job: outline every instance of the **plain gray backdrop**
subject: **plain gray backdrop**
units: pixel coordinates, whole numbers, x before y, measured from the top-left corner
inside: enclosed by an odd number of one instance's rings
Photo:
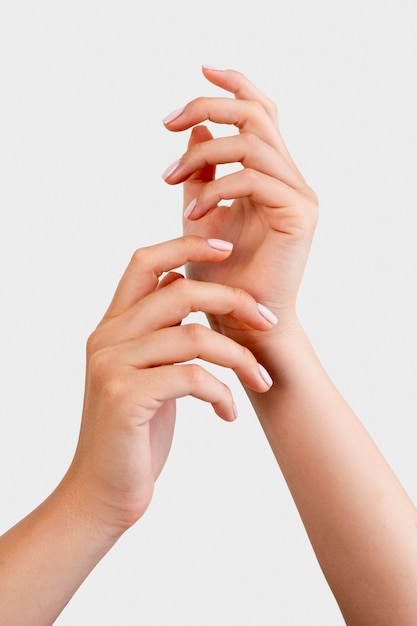
[[[417,500],[416,417],[417,400],[416,193],[417,135],[416,111],[417,9],[414,0],[359,1],[293,0],[200,3],[182,0],[173,3],[99,0],[45,1],[16,0],[0,4],[0,121],[1,421],[0,454],[1,488],[0,531],[5,530],[33,508],[55,487],[69,465],[77,440],[83,393],[85,340],[100,319],[135,248],[181,235],[181,189],[167,186],[159,174],[184,151],[188,134],[171,135],[161,124],[162,117],[198,95],[224,95],[201,76],[201,63],[241,70],[278,104],[282,133],[295,161],[320,198],[320,219],[299,299],[300,316],[327,371],[372,435],[412,498]],[[232,387],[239,410],[239,421],[229,425],[216,418],[210,406],[186,397],[177,404],[179,416],[172,453],[161,476],[150,509],[99,564],[56,622],[61,626],[99,624],[103,626],[334,626],[344,624],[316,560],[285,484],[248,401],[232,372],[215,370]]]

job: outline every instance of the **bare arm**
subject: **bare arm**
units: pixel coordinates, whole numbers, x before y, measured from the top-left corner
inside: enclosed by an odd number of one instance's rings
[[[257,355],[267,366],[276,382],[265,397],[247,390],[294,499],[319,562],[348,624],[366,626],[371,624],[409,626],[417,622],[417,511],[368,433],[329,379],[300,326],[294,324],[292,329],[284,330],[260,348]]]
[[[225,241],[209,241],[190,235],[140,250],[135,254],[120,283],[107,313],[88,341],[85,401],[78,445],[71,465],[62,482],[45,502],[0,538],[0,625],[11,626],[41,626],[52,624],[84,579],[124,532],[144,514],[151,500],[155,481],[163,467],[170,449],[175,424],[175,399],[189,394],[212,404],[215,411],[226,422],[235,418],[233,400],[229,389],[201,365],[186,362],[197,358],[231,368],[252,388],[264,393],[269,387],[261,376],[259,365],[249,351],[229,338],[197,324],[180,324],[189,312],[201,310],[229,314],[262,332],[273,326],[261,313],[253,297],[227,286],[195,282],[170,271],[190,260],[212,262],[224,260],[232,251]]]
[[[270,444],[289,486],[322,569],[348,623],[357,626],[410,626],[417,622],[417,517],[415,508],[368,434],[327,376],[297,319],[296,298],[317,221],[317,198],[295,165],[281,137],[275,105],[239,72],[203,68],[206,79],[233,94],[235,98],[197,98],[164,120],[167,128],[175,132],[193,128],[187,149],[166,179],[169,184],[184,183],[184,232],[216,237],[222,235],[235,244],[232,255],[220,265],[189,263],[188,275],[203,280],[212,280],[247,290],[279,318],[278,326],[263,336],[225,316],[208,316],[212,327],[248,347],[272,375],[274,385],[264,397],[248,392]],[[207,119],[222,124],[233,124],[238,130],[238,134],[216,140],[202,123]],[[239,162],[244,168],[219,178],[215,177],[216,164]],[[220,202],[234,199],[230,207]]]

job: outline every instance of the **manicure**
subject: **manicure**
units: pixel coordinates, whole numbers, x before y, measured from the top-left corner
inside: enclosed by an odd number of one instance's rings
[[[273,312],[263,305],[257,302],[257,306],[260,314],[269,322],[274,325],[278,323],[278,319]]]
[[[180,159],[178,159],[175,161],[163,172],[162,177],[165,180],[176,170],[180,163]]]
[[[208,64],[203,64],[203,67],[206,69],[213,71],[226,71],[222,68],[220,68],[214,65]]]
[[[185,209],[183,215],[186,219],[190,216],[194,209],[197,203],[197,199],[195,197],[188,205]]]
[[[225,240],[217,239],[208,239],[207,241],[209,245],[213,248],[217,250],[225,251],[229,251],[233,249],[233,245],[232,243]]]
[[[272,387],[273,381],[270,375],[267,371],[262,365],[258,363],[259,373],[262,379],[267,385],[268,387]]]
[[[162,122],[165,124],[166,124],[173,121],[175,119],[181,115],[184,110],[184,107],[176,109],[163,118]]]

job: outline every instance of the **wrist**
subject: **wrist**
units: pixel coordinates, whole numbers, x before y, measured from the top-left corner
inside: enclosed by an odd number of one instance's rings
[[[267,393],[257,393],[247,388],[246,390],[255,408],[262,406],[275,414],[277,399],[281,400],[284,395],[295,393],[306,394],[305,386],[308,380],[318,382],[327,377],[321,363],[310,342],[308,337],[296,315],[280,320],[273,330],[258,336],[257,341],[246,347],[251,350],[258,362],[264,366],[273,380],[272,386]]]
[[[134,506],[123,501],[117,496],[112,497],[109,493],[103,491],[90,476],[85,476],[81,470],[77,470],[73,463],[55,492],[58,498],[66,503],[76,524],[83,525],[87,532],[96,538],[98,542],[102,541],[104,547],[108,544],[110,548],[142,515],[146,507]]]
[[[309,345],[309,340],[295,311],[281,311],[276,325],[269,331],[259,332],[250,336],[245,338],[244,345],[251,350],[259,362],[261,362],[265,367],[269,364],[274,365],[280,363],[284,363],[290,354],[294,355],[297,350]]]

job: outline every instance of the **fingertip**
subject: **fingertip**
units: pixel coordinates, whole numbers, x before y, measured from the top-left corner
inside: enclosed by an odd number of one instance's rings
[[[184,211],[183,213],[183,217],[186,219],[188,219],[193,211],[197,203],[197,198],[194,198],[187,206]]]
[[[220,72],[227,71],[223,68],[221,68],[216,65],[212,64],[202,64],[202,69],[203,71],[216,72]]]
[[[207,239],[207,242],[211,248],[217,250],[230,252],[233,248],[233,243],[225,240],[213,238],[209,238],[211,239]]]
[[[229,408],[226,413],[221,413],[223,414],[218,413],[219,417],[225,421],[230,423],[234,422],[238,418],[238,414],[237,407],[235,402],[232,403],[231,412]]]
[[[258,368],[259,374],[262,380],[267,386],[267,390],[271,389],[270,388],[273,384],[273,380],[269,373],[265,368],[264,366],[259,363],[258,364]]]
[[[270,324],[275,325],[278,323],[278,319],[273,312],[264,305],[260,303],[257,303],[257,307],[259,312],[263,318],[267,320]]]
[[[199,124],[193,127],[190,134],[189,143],[189,147],[197,143],[202,143],[209,140],[213,139],[213,135],[207,126],[203,124]]]
[[[185,277],[182,273],[174,271],[170,271],[162,277],[158,284],[157,289],[159,289],[165,287],[179,279],[183,279]]]
[[[166,125],[170,123],[179,117],[184,111],[184,107],[181,107],[174,110],[162,119],[162,124]]]
[[[167,167],[161,175],[164,181],[168,181],[167,180],[178,168],[180,164],[181,159],[177,159]]]
[[[219,67],[215,65],[209,64],[202,64],[202,71],[205,78],[215,85],[224,88],[224,85],[227,84],[228,77],[230,76],[231,70]]]

